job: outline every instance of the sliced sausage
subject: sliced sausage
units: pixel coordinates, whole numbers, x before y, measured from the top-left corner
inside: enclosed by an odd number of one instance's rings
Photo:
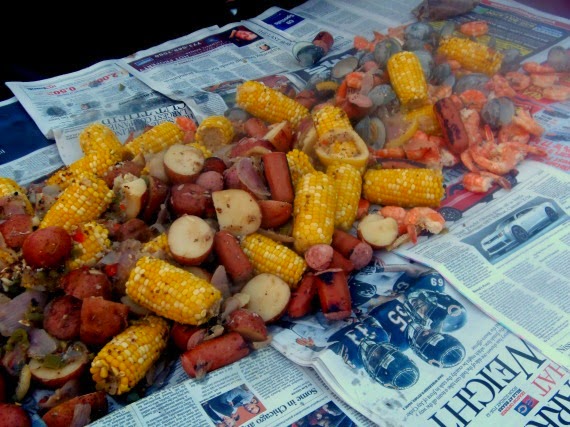
[[[49,334],[58,339],[63,340],[72,340],[78,338],[80,333],[81,313],[82,301],[70,295],[64,295],[55,298],[47,305],[44,311],[43,327]]]
[[[304,257],[306,262],[309,267],[317,271],[321,271],[327,269],[332,261],[334,249],[330,245],[324,244],[317,244],[312,246],[304,253]]]
[[[289,203],[293,203],[295,196],[288,164],[286,154],[282,152],[271,152],[263,155],[262,160],[264,168],[264,172],[271,194],[272,199]]]
[[[106,274],[96,269],[84,267],[70,271],[61,277],[59,284],[65,293],[79,299],[83,299],[91,297],[101,297],[108,300],[112,299],[112,285]]]
[[[437,101],[434,106],[434,111],[440,126],[443,132],[443,136],[446,144],[449,150],[458,155],[467,149],[469,144],[469,138],[462,120],[461,119],[460,111],[452,100],[451,98],[444,98]]]
[[[219,231],[215,233],[214,242],[214,249],[221,263],[225,268],[227,273],[236,284],[243,284],[252,278],[254,273],[252,264],[247,256],[241,247],[237,238],[227,231]]]
[[[346,274],[342,271],[336,272],[328,272],[315,276],[315,280],[317,284],[317,290],[322,310],[325,317],[330,320],[338,320],[346,318],[350,316],[352,311],[350,294]]]
[[[296,290],[292,292],[287,311],[287,314],[292,318],[299,318],[311,313],[314,306],[315,299],[317,292],[317,285],[313,274],[305,274]]]
[[[360,269],[369,264],[372,259],[373,253],[372,247],[351,234],[342,230],[336,229],[333,234],[332,247],[353,263],[355,269]]]
[[[153,237],[153,233],[149,226],[142,220],[138,218],[131,218],[124,223],[120,225],[117,231],[115,236],[116,240],[120,242],[132,239],[137,240],[144,243],[149,241]]]
[[[126,305],[98,298],[91,297],[83,300],[81,312],[80,338],[85,344],[90,345],[98,346],[106,344],[111,338],[124,330],[127,326],[127,321],[129,309]]]

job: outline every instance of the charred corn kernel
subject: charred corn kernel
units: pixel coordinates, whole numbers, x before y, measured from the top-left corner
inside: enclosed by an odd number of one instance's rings
[[[315,172],[302,176],[296,188],[293,206],[293,224],[292,235],[294,239],[294,247],[296,251],[302,254],[311,246],[317,244],[331,244],[335,222],[336,196],[334,184],[332,178],[322,172]]]
[[[244,237],[241,242],[241,246],[244,252],[248,257],[254,268],[255,274],[266,273],[270,273],[279,277],[287,283],[293,288],[296,288],[303,274],[307,267],[305,260],[294,251],[284,245],[258,233],[253,233]]]
[[[302,118],[309,116],[309,111],[305,106],[274,89],[270,88],[259,82],[255,81],[248,81],[237,87],[236,101],[239,106],[254,116],[270,123],[276,123],[288,120],[295,129],[297,127]]]
[[[163,317],[185,324],[199,325],[210,319],[218,311],[221,292],[207,281],[167,262],[159,259],[143,256],[137,262],[126,283],[126,293],[137,303]]]
[[[327,167],[326,174],[333,179],[336,197],[335,212],[335,228],[339,228],[346,231],[350,230],[356,218],[359,202],[361,197],[362,183],[362,177],[358,169],[349,164],[339,163],[334,163]]]
[[[428,89],[427,84],[420,61],[414,53],[407,51],[403,51],[395,54],[390,57],[387,63],[387,69],[392,86],[401,103],[405,105],[409,104],[420,105],[426,102],[428,98]]]
[[[68,231],[72,230],[73,226],[97,219],[109,206],[114,197],[113,191],[109,189],[103,180],[93,175],[87,175],[73,180],[71,184],[63,191],[57,200],[50,208],[40,223],[40,228],[44,228],[50,226],[61,226]]]
[[[109,239],[109,232],[106,227],[94,221],[89,222],[81,225],[76,230],[72,231],[73,243],[73,247],[71,257],[66,264],[69,270],[71,270],[85,266],[92,267],[107,253],[111,246],[111,242]]]
[[[441,129],[433,108],[433,104],[427,104],[427,105],[411,110],[407,111],[404,115],[405,119],[410,122],[417,121],[417,130],[420,130],[430,135],[441,135]]]
[[[113,130],[106,126],[100,123],[94,123],[84,128],[82,132],[79,135],[79,141],[82,151],[86,154],[93,151],[98,151],[102,149],[120,151],[124,148],[121,142]]]
[[[5,177],[0,177],[0,198],[8,197],[12,200],[17,200],[21,202],[22,206],[28,214],[32,215],[34,213],[34,209],[29,200],[27,196],[26,190],[20,186],[17,182],[9,178]]]
[[[501,66],[503,58],[503,54],[483,44],[465,38],[455,37],[444,37],[440,42],[438,53],[442,54],[449,59],[458,61],[462,67],[470,71],[484,73],[488,75],[493,75],[497,73]]]
[[[367,166],[370,153],[369,148],[359,135],[352,129],[343,129],[331,130],[325,133],[318,141],[315,146],[315,152],[321,164],[326,167],[333,163],[338,162],[349,164],[356,167],[362,174]]]
[[[392,205],[404,207],[438,207],[444,194],[443,179],[441,171],[431,169],[412,168],[408,169],[370,169],[364,174],[363,181],[363,197],[372,203],[388,206]]]
[[[330,105],[324,105],[323,107],[312,113],[313,122],[314,122],[318,137],[320,138],[326,135],[326,133],[332,130],[336,130],[353,129],[349,119],[344,110],[336,106]]]
[[[208,150],[215,151],[221,147],[229,144],[232,142],[234,135],[234,130],[232,122],[224,116],[211,116],[204,119],[198,127],[195,136],[196,142],[205,146]]]
[[[163,259],[167,256],[170,256],[171,254],[168,243],[168,237],[166,233],[162,233],[157,236],[149,241],[143,244],[142,251],[150,256],[157,258]]]
[[[184,137],[184,133],[175,123],[169,122],[163,122],[153,127],[126,144],[125,149],[133,155],[142,154],[148,154],[157,153],[171,146],[171,145],[183,143]]]
[[[102,348],[92,362],[90,369],[97,390],[102,390],[111,395],[120,395],[129,391],[143,378],[151,367],[159,358],[167,343],[169,334],[169,326],[166,320],[155,316],[148,316],[135,322],[125,330],[114,337]]]
[[[213,155],[212,151],[207,148],[206,146],[201,143],[195,142],[194,142],[187,144],[198,149],[203,153],[204,157],[204,158],[208,158],[213,156]]]
[[[302,176],[308,173],[316,172],[316,171],[311,162],[310,159],[306,153],[297,149],[293,149],[286,154],[291,176],[294,188]]]

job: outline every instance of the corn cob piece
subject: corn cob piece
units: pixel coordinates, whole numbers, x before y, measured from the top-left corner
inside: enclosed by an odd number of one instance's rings
[[[90,372],[95,383],[97,390],[103,390],[111,395],[120,395],[129,391],[143,378],[151,367],[159,358],[167,343],[169,332],[169,325],[165,320],[156,316],[149,316],[135,322],[121,333],[117,335],[103,347],[91,363]]]
[[[350,120],[343,109],[332,105],[324,105],[323,107],[312,113],[313,120],[319,138],[323,137],[328,131],[335,130],[353,129]]]
[[[292,235],[294,239],[294,247],[296,251],[302,254],[311,246],[317,244],[331,244],[334,230],[336,202],[336,196],[334,184],[332,178],[322,172],[316,172],[305,175],[300,179],[295,192],[295,198],[293,204],[293,224]]]
[[[292,124],[293,128],[297,127],[302,118],[309,116],[309,110],[303,105],[280,92],[261,83],[256,81],[248,81],[237,87],[236,101],[239,106],[254,116],[270,123],[277,123],[287,120]]]
[[[333,179],[336,197],[335,212],[335,227],[347,231],[351,229],[356,217],[362,189],[362,177],[358,169],[351,165],[338,162],[327,167],[326,174]]]
[[[68,269],[71,270],[85,266],[90,267],[95,265],[107,252],[111,246],[111,242],[108,237],[109,233],[108,229],[104,226],[94,221],[90,221],[80,226],[72,232],[73,242],[73,248],[71,253],[71,257],[66,264]]]
[[[291,176],[292,181],[294,188],[301,177],[306,174],[316,172],[310,159],[306,153],[297,149],[293,149],[286,154]]]
[[[194,142],[187,144],[198,149],[203,153],[205,159],[213,156],[213,154],[211,150],[201,143],[197,142]]]
[[[143,256],[137,262],[126,283],[126,293],[137,303],[163,317],[185,324],[199,325],[206,321],[218,311],[221,292],[207,281],[167,262],[159,259]]]
[[[445,37],[441,41],[437,52],[444,55],[449,59],[458,61],[462,67],[470,71],[484,73],[488,75],[493,75],[497,73],[501,66],[503,58],[503,54],[483,44],[465,38],[453,37]]]
[[[417,121],[417,129],[418,129],[430,135],[441,135],[441,128],[438,121],[432,104],[427,104],[427,105],[414,109],[408,111],[404,114],[404,118],[409,122]]]
[[[86,175],[73,181],[62,193],[58,199],[50,208],[40,223],[40,228],[44,228],[50,226],[61,226],[68,231],[72,230],[73,226],[97,219],[109,206],[114,197],[114,192],[108,188],[106,184],[103,180],[92,175]]]
[[[234,130],[232,122],[224,116],[218,116],[211,116],[204,119],[198,127],[196,131],[195,138],[196,142],[204,146],[211,151],[215,151],[221,147],[229,144],[232,142],[234,135]]]
[[[163,122],[153,127],[126,144],[124,148],[134,156],[141,154],[148,154],[157,153],[175,144],[179,144],[183,143],[184,137],[184,132],[175,124],[171,122]]]
[[[171,256],[170,249],[168,243],[168,237],[166,233],[162,233],[157,236],[149,241],[143,244],[142,251],[150,256],[157,258],[163,259],[167,256]]]
[[[119,151],[123,149],[123,145],[113,130],[106,126],[100,123],[94,123],[88,126],[79,134],[79,143],[83,153],[87,154],[93,151],[98,151],[102,149]]]
[[[27,196],[26,190],[20,186],[17,182],[9,178],[5,177],[0,177],[0,198],[9,197],[13,200],[17,200],[21,201],[22,205],[27,213],[31,215],[34,213],[34,209],[29,200]]]
[[[363,197],[372,203],[388,206],[392,205],[404,207],[438,207],[444,194],[443,179],[441,171],[432,169],[410,168],[412,169],[370,169],[364,174],[363,181]]]
[[[241,246],[254,268],[255,274],[270,273],[279,277],[287,283],[292,288],[297,288],[303,274],[307,267],[305,260],[294,251],[282,244],[270,238],[258,233],[253,233],[244,237],[241,242]]]
[[[417,105],[421,105],[427,101],[428,97],[428,89],[427,84],[420,61],[414,53],[407,51],[403,51],[395,54],[390,57],[387,63],[387,69],[392,87],[402,104],[406,105],[410,104]]]

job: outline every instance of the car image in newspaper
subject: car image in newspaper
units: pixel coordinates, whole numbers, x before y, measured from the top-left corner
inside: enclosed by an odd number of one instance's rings
[[[481,247],[485,256],[489,259],[503,255],[512,250],[521,246],[522,244],[539,235],[540,231],[544,230],[558,220],[560,216],[560,209],[552,202],[546,201],[525,206],[513,212],[499,222],[491,233],[485,235],[481,241]]]

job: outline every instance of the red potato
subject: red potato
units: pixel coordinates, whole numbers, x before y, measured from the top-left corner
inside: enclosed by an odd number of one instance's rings
[[[120,242],[131,239],[133,240],[137,240],[144,243],[148,241],[153,237],[153,233],[149,226],[142,219],[136,218],[132,218],[121,224],[120,225],[114,236],[116,240]]]
[[[212,204],[211,195],[205,188],[195,183],[184,183],[171,186],[170,203],[172,210],[177,216],[188,215],[193,215],[201,217],[205,215],[206,211]]]
[[[127,173],[137,177],[140,177],[144,168],[143,164],[130,160],[126,161],[120,162],[115,165],[108,171],[103,175],[103,179],[106,183],[108,187],[112,189],[114,185],[114,181],[117,177],[126,175]]]
[[[65,293],[79,299],[83,299],[91,297],[101,297],[108,300],[112,299],[112,285],[107,275],[96,269],[85,267],[72,270],[62,276],[59,283]]]
[[[239,284],[245,283],[253,277],[254,271],[253,267],[249,259],[242,249],[239,242],[236,237],[227,231],[222,230],[215,233],[214,242],[214,248],[219,260],[234,283]]]
[[[81,300],[70,295],[64,295],[55,298],[45,307],[44,312],[43,327],[49,334],[58,339],[63,340],[73,340],[78,338],[80,333],[81,313]]]
[[[293,145],[293,129],[291,123],[288,121],[284,121],[282,122],[270,125],[267,133],[263,137],[263,139],[268,140],[275,148],[279,152],[285,153],[291,150]]]
[[[137,179],[123,183],[120,188],[121,188],[122,199],[120,203],[120,206],[125,218],[128,219],[136,218],[143,210],[147,203],[149,195],[148,187],[146,181],[142,178],[135,178]]]
[[[202,172],[215,171],[222,174],[227,169],[227,165],[226,164],[221,158],[213,156],[213,157],[206,158],[204,164],[202,171]]]
[[[224,178],[222,174],[216,171],[207,171],[201,173],[196,180],[196,184],[201,186],[206,190],[210,192],[224,190]]]
[[[275,152],[263,155],[262,159],[264,168],[264,173],[271,193],[272,199],[289,203],[293,203],[295,196],[286,154],[282,152]]]
[[[149,224],[155,221],[162,205],[167,201],[170,190],[170,186],[165,181],[153,176],[148,176],[148,195],[147,202],[140,216],[142,220]]]
[[[33,268],[48,268],[57,267],[63,264],[65,260],[69,258],[73,246],[71,237],[63,227],[57,226],[50,226],[45,228],[36,230],[27,236],[22,245],[23,256],[27,264]]]
[[[343,256],[339,251],[333,250],[333,254],[331,262],[328,268],[332,270],[333,269],[339,269],[345,272],[345,273],[349,273],[355,269],[354,265],[351,260]]]
[[[229,331],[236,332],[243,336],[246,340],[256,342],[267,340],[268,336],[267,326],[259,314],[243,308],[240,308],[231,312],[225,325]]]
[[[229,156],[230,158],[243,157],[259,156],[275,150],[274,146],[268,141],[263,139],[253,138],[243,138],[236,143],[230,151]]]
[[[127,326],[127,322],[129,309],[126,305],[98,298],[91,297],[83,300],[81,312],[81,316],[80,335],[81,341],[88,345],[99,346],[106,344],[111,338],[124,330]]]
[[[164,165],[166,174],[171,182],[175,184],[194,182],[202,170],[205,162],[204,154],[197,148],[190,145],[174,144],[167,149],[164,156]]]
[[[72,425],[74,420],[74,415],[77,413],[79,405],[88,405],[86,412],[88,411],[87,423],[90,423],[102,417],[108,413],[108,403],[106,397],[106,393],[102,391],[95,392],[75,397],[51,409],[43,415],[42,420],[46,423],[47,427],[67,427]]]
[[[261,224],[261,210],[257,202],[250,193],[244,190],[236,189],[230,189],[214,192],[212,194],[212,199],[220,229],[227,231],[236,236],[247,235],[256,232],[259,228]]]
[[[359,222],[357,228],[357,236],[365,242],[369,244],[372,248],[377,249],[385,248],[393,243],[399,235],[398,224],[396,220],[390,217],[384,217],[377,213],[371,213],[362,218]]]
[[[250,349],[244,338],[238,332],[230,332],[215,338],[204,341],[181,355],[181,363],[183,368],[188,375],[193,378],[201,378],[207,373],[231,364],[245,357],[250,353]]]
[[[315,276],[321,308],[325,317],[330,320],[340,320],[349,317],[352,311],[350,293],[346,276],[342,270],[337,272],[328,272]]]
[[[0,224],[0,233],[2,235],[7,246],[14,249],[20,248],[27,236],[33,232],[33,216],[26,214],[17,214],[10,217],[5,221]]]
[[[170,335],[173,342],[177,348],[184,352],[194,347],[204,340],[203,339],[206,335],[206,328],[196,326],[183,324],[175,322],[171,328]]]
[[[252,117],[245,121],[244,126],[244,130],[249,137],[263,139],[264,135],[268,132],[268,127],[266,123],[262,120],[258,118]]]
[[[291,218],[293,207],[291,203],[274,200],[258,200],[258,204],[261,210],[261,228],[269,229],[272,228],[277,228],[288,222]]]
[[[437,119],[443,132],[443,137],[448,149],[455,154],[460,155],[469,145],[469,137],[462,120],[459,110],[451,98],[444,98],[437,101],[434,105],[434,111]]]
[[[355,269],[360,269],[369,264],[372,258],[373,254],[372,248],[368,242],[364,242],[358,238],[349,233],[339,229],[336,229],[333,234],[331,246],[345,257],[349,259],[353,264]]]
[[[74,357],[67,361],[63,366],[55,368],[46,366],[39,359],[31,359],[29,365],[32,377],[35,381],[46,387],[53,389],[61,387],[70,380],[79,378],[85,371],[88,367],[90,361],[88,352],[84,345],[80,343],[74,345]]]
[[[292,318],[299,318],[311,313],[314,306],[315,298],[317,294],[317,285],[314,279],[314,274],[305,274],[301,280],[299,286],[292,294],[287,310],[287,314]]]
[[[199,265],[206,259],[213,250],[215,230],[205,221],[199,217],[191,215],[183,215],[175,220],[171,225],[168,231],[168,244],[173,258],[182,265]]]
[[[31,427],[32,423],[29,414],[20,406],[15,404],[7,403],[0,403],[0,427]]]
[[[266,323],[277,321],[286,311],[291,296],[291,291],[289,285],[276,275],[267,273],[261,273],[256,276],[246,283],[239,293],[249,295],[249,300],[245,308],[259,314]]]

